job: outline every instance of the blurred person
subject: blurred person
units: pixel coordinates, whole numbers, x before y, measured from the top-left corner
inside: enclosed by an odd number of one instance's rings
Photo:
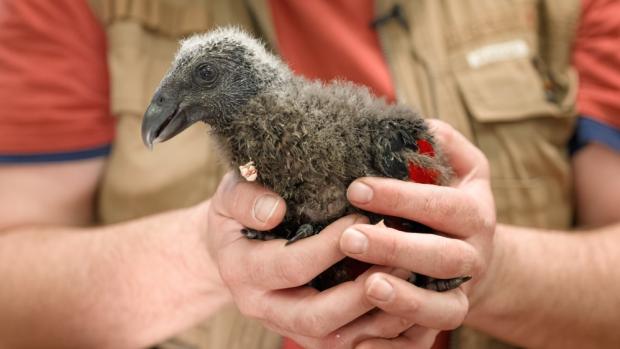
[[[1,114],[0,139],[0,276],[0,348],[135,348],[151,346],[200,323],[230,301],[230,296],[209,253],[208,231],[221,229],[231,235],[236,232],[224,229],[237,221],[257,229],[276,224],[283,215],[284,203],[272,195],[245,193],[239,197],[229,195],[235,185],[229,181],[223,184],[220,196],[209,200],[224,171],[215,161],[217,155],[210,153],[201,129],[152,153],[145,152],[140,142],[134,142],[133,125],[139,125],[139,113],[134,103],[146,89],[131,96],[111,89],[131,104],[109,97],[107,53],[114,57],[115,49],[107,50],[104,29],[86,1],[0,1],[0,99],[6,108]],[[235,312],[229,310],[209,323],[161,346],[186,348],[188,340],[217,348],[246,348],[252,345],[278,347],[281,338],[272,334],[266,335],[258,324],[243,321],[244,335],[238,337],[231,328],[240,321]],[[362,282],[342,291],[346,297],[356,291],[358,302],[350,304],[355,312],[364,312]],[[378,335],[386,331],[376,324],[361,324],[353,331]],[[330,229],[337,234],[354,221],[349,216]],[[155,39],[132,40],[130,47],[141,50]],[[312,347],[322,347],[321,340],[300,338],[300,342]],[[140,35],[142,28],[128,20],[127,31]],[[151,65],[140,61],[124,74]],[[154,82],[160,79],[158,68],[148,72]],[[308,250],[317,254],[324,248],[319,244]],[[156,46],[147,48],[157,53],[165,48]],[[273,213],[273,205],[280,205],[279,214]],[[166,12],[166,18],[176,18],[174,12]],[[117,123],[111,115],[110,104],[117,116]],[[294,249],[286,249],[285,254],[293,257]],[[175,41],[165,55],[174,52]],[[130,79],[136,86],[141,86],[140,80]],[[170,1],[172,8],[178,8],[176,1]],[[330,240],[330,233],[318,241]],[[321,305],[323,296],[314,300]],[[178,153],[180,145],[188,147]]]
[[[277,303],[279,292],[264,292],[280,282],[297,285],[319,269],[289,270],[249,284],[241,278],[261,271],[260,264],[234,264],[215,249],[231,241],[218,239],[243,224],[260,228],[276,224],[284,208],[252,210],[252,203],[278,204],[280,199],[228,179],[213,200],[198,204],[212,194],[223,172],[199,127],[148,154],[139,139],[139,121],[152,90],[168,67],[180,37],[220,25],[237,24],[261,36],[301,74],[326,80],[339,77],[368,85],[377,94],[418,107],[426,115],[443,118],[476,143],[489,159],[499,222],[551,229],[569,229],[572,220],[569,161],[564,148],[573,129],[575,96],[578,90],[580,114],[607,130],[613,130],[618,109],[613,97],[618,82],[616,70],[617,6],[613,1],[447,2],[336,1],[326,2],[278,1],[91,1],[91,8],[83,0],[48,2],[4,0],[0,9],[0,63],[3,106],[0,151],[2,186],[2,240],[3,278],[10,285],[0,297],[12,326],[3,327],[0,337],[34,343],[55,338],[76,341],[59,347],[133,347],[152,344],[205,318],[230,299],[225,283],[244,313],[309,347],[324,345],[345,346],[369,337],[392,337],[404,332],[428,347],[437,332],[413,324],[431,323],[431,328],[454,328],[467,310],[467,297],[482,293],[479,286],[457,290],[440,298],[453,303],[430,302],[435,310],[452,303],[451,314],[439,322],[430,311],[403,318],[399,310],[364,299],[365,278],[329,294],[288,293],[289,303]],[[573,160],[577,186],[580,221],[614,220],[612,181],[599,159],[609,157],[609,142],[595,134]],[[161,347],[276,348],[280,339],[228,309],[208,322],[165,343]],[[481,230],[461,235],[452,221],[434,228],[465,238],[459,246],[476,255],[479,284],[502,284],[483,272],[491,257],[492,220],[488,198],[482,195],[466,207],[487,207]],[[318,266],[342,257],[335,236],[354,220],[350,217],[303,245]],[[288,260],[304,261],[291,250],[239,241],[227,253],[265,262]],[[493,348],[506,346],[468,329],[451,335],[457,347]],[[523,336],[498,331],[488,324],[495,314],[482,312],[487,324],[474,327],[520,344]],[[373,313],[339,329],[349,317],[366,312],[375,304],[388,311]],[[442,259],[441,254],[428,254],[430,258],[413,266],[422,268]],[[395,199],[411,192],[404,186],[401,191],[387,191]],[[194,207],[142,219],[137,218],[182,207]],[[96,222],[105,227],[69,229],[62,226],[84,226]],[[423,198],[407,197],[399,202],[424,203]],[[304,308],[282,307],[298,299]],[[437,205],[449,203],[451,198],[438,195]],[[348,308],[327,308],[349,299]],[[570,59],[582,78],[578,86]],[[49,297],[40,298],[40,289],[50,290]],[[251,212],[273,213],[260,219]],[[440,238],[434,242],[442,247],[449,243]],[[456,255],[453,265],[468,257]],[[217,268],[224,272],[225,280],[219,279]],[[202,254],[209,249],[215,261]],[[378,244],[377,257],[386,251]],[[481,211],[464,211],[476,217]],[[106,60],[111,79],[107,81]]]

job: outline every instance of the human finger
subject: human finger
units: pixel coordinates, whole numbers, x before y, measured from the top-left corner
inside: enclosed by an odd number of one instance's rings
[[[216,252],[222,278],[229,286],[250,285],[254,288],[259,288],[267,290],[283,289],[305,285],[322,272],[340,260],[344,257],[339,247],[339,237],[342,232],[351,225],[357,223],[368,222],[365,217],[357,215],[349,215],[338,220],[328,226],[318,234],[286,246],[282,240],[259,241],[242,238],[236,239],[223,246]]]
[[[394,338],[414,325],[408,320],[388,314],[380,310],[374,310],[363,315],[323,337],[311,337],[292,332],[273,322],[265,320],[263,324],[274,331],[290,338],[300,344],[305,348],[320,348],[347,349],[351,348],[358,343],[369,338]],[[408,277],[410,273],[403,270],[395,269],[390,272],[390,274],[403,279]],[[367,276],[377,272],[385,271],[385,267],[374,267],[366,273],[361,276],[359,281]]]
[[[377,272],[390,272],[394,268],[374,266],[353,281],[343,283],[321,292],[308,287],[301,287],[270,292],[263,295],[258,305],[256,300],[241,300],[236,302],[242,312],[247,316],[270,322],[287,331],[301,335],[318,338],[324,337],[369,311],[373,306],[368,302],[365,291],[365,281],[367,277]]]
[[[353,322],[337,330],[331,335],[339,339],[344,342],[355,344],[371,338],[395,338],[415,324],[411,320],[387,313],[379,309],[375,309],[357,319]]]
[[[482,261],[476,249],[471,245],[463,240],[450,238],[434,234],[414,233],[406,233],[380,225],[357,224],[350,227],[343,232],[340,239],[340,250],[348,256],[371,264],[392,266],[441,279],[446,279],[470,275],[476,275]]]
[[[404,348],[411,349],[430,349],[433,345],[437,336],[440,331],[419,326],[414,326],[396,338],[391,339],[375,338],[366,340],[358,344],[354,349],[400,349]]]
[[[279,224],[283,218],[286,211],[286,204],[284,200],[272,191],[255,183],[240,180],[233,172],[229,172],[223,178],[212,200],[213,209],[220,215],[237,221],[244,226],[258,230],[266,231],[273,228]]]
[[[494,213],[486,206],[479,204],[475,197],[462,190],[456,188],[406,182],[389,178],[366,177],[355,180],[348,188],[347,197],[352,204],[364,210],[385,215],[405,218],[457,236],[468,237],[493,224]]]
[[[418,325],[426,327],[444,330],[451,330],[461,325],[467,313],[469,307],[468,298],[461,289],[456,289],[445,292],[437,292],[417,287],[406,281],[384,273],[375,273],[368,278],[365,284],[368,301],[389,314],[407,319]]]

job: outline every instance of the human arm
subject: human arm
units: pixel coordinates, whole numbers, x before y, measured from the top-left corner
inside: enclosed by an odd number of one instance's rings
[[[577,221],[580,226],[593,227],[601,227],[620,221],[620,182],[617,178],[620,171],[620,151],[614,149],[603,144],[593,142],[585,146],[574,155],[572,161],[572,167],[574,175]]]
[[[0,348],[136,348],[153,344],[207,317],[229,298],[208,255],[205,237],[208,202],[192,208],[179,210],[122,224],[103,227],[84,227],[85,223],[90,222],[95,188],[103,160],[97,159],[64,164],[0,166],[0,213],[0,273],[3,285],[0,290]]]
[[[588,232],[575,233],[545,231],[501,225],[497,228],[495,255],[487,278],[473,296],[471,310],[465,324],[525,347],[556,348],[614,347],[620,340],[616,325],[620,319],[620,314],[616,311],[620,306],[620,284],[615,267],[620,260],[617,247],[620,242],[620,225],[615,225]]]
[[[495,258],[491,265],[490,277],[472,301],[472,308],[467,323],[495,335],[528,347],[553,348],[614,347],[620,340],[616,325],[620,319],[620,296],[620,281],[615,267],[620,261],[618,250],[620,243],[620,182],[617,176],[620,170],[620,152],[601,143],[590,143],[578,151],[572,158],[579,223],[591,227],[578,232],[547,231],[502,225],[497,228]]]

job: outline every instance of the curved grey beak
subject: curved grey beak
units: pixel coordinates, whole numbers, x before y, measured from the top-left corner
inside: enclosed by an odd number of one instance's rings
[[[141,129],[142,137],[144,143],[150,150],[157,143],[165,141],[172,138],[190,125],[178,103],[172,98],[166,97],[162,92],[157,92],[148,107],[144,115]]]

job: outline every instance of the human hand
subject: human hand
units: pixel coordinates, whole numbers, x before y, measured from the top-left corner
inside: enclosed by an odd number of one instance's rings
[[[402,347],[413,348],[426,348],[431,347],[439,330],[447,330],[455,328],[463,322],[469,307],[469,302],[491,259],[495,226],[495,215],[494,204],[489,182],[489,168],[487,160],[481,152],[450,126],[440,121],[430,120],[431,125],[442,148],[456,175],[450,186],[443,187],[381,178],[361,178],[349,186],[348,197],[353,204],[362,209],[382,214],[406,218],[428,226],[444,235],[405,233],[380,225],[357,224],[343,232],[340,241],[341,250],[348,256],[372,264],[390,266],[442,279],[464,276],[472,276],[472,280],[453,290],[441,293],[418,288],[406,281],[381,272],[372,273],[365,281],[365,291],[368,302],[388,313],[417,324],[394,339],[370,339],[358,344],[357,349]]]
[[[373,267],[353,281],[344,283],[323,292],[304,286],[323,271],[344,257],[339,248],[340,235],[348,227],[356,223],[367,223],[366,217],[352,215],[340,219],[324,229],[321,233],[288,246],[284,246],[284,240],[259,241],[246,239],[239,232],[244,227],[265,231],[277,226],[285,215],[285,202],[275,194],[256,184],[237,180],[233,174],[228,174],[223,180],[208,209],[208,249],[218,268],[223,281],[230,291],[237,306],[244,315],[259,320],[267,327],[294,340],[306,348],[352,348],[356,343],[369,338],[392,338],[412,326],[410,321],[378,311],[367,313],[374,307],[367,299],[365,293],[365,281],[370,274],[380,272],[384,275],[408,276],[408,274],[390,267]]]

